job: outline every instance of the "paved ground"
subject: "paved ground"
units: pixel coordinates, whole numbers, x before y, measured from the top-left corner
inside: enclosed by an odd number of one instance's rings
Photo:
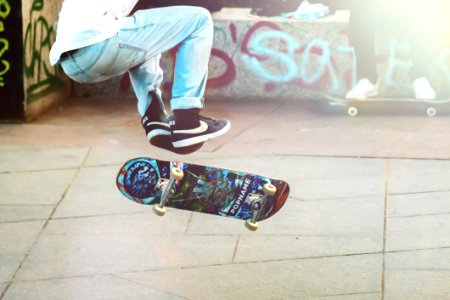
[[[448,113],[431,119],[409,105],[393,113],[380,106],[356,118],[346,117],[344,109],[316,103],[237,103],[209,102],[205,113],[217,117],[224,116],[232,120],[232,129],[227,136],[208,143],[197,153],[182,157],[153,148],[145,141],[133,101],[120,102],[73,99],[64,106],[29,124],[0,124],[0,299],[188,299],[447,299],[450,293],[450,120]],[[249,171],[285,179],[292,185],[291,197],[279,213],[263,223],[256,233],[248,232],[240,221],[172,210],[163,218],[158,218],[146,207],[129,202],[115,188],[115,174],[125,160],[141,155],[167,159],[171,158]]]

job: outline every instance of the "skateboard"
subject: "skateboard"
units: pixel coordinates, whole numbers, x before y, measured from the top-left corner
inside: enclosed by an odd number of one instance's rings
[[[167,161],[143,157],[128,160],[120,169],[116,181],[118,188],[123,195],[134,202],[153,206],[153,211],[159,216],[164,216],[167,207],[234,218],[244,220],[247,228],[255,232],[259,226],[259,222],[272,216],[280,210],[286,201],[289,194],[289,185],[285,181],[249,173],[183,162]]]
[[[364,105],[370,103],[385,103],[394,102],[413,103],[417,105],[423,105],[425,108],[426,115],[430,117],[434,117],[437,113],[437,106],[450,103],[450,98],[448,99],[422,100],[417,99],[413,98],[402,98],[394,97],[390,98],[384,97],[371,97],[363,100],[357,99],[347,99],[343,96],[325,95],[325,98],[335,104],[341,104],[347,107],[347,114],[353,117],[357,116],[359,112],[359,106]]]

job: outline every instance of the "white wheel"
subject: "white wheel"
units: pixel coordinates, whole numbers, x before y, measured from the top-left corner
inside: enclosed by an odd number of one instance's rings
[[[429,117],[434,117],[436,115],[437,111],[434,107],[429,107],[426,112]]]
[[[274,185],[267,183],[265,183],[263,187],[263,191],[265,195],[270,196],[271,196],[275,195],[276,191],[276,187]]]
[[[252,231],[256,231],[259,227],[259,223],[257,222],[252,222],[251,220],[247,220],[245,224],[246,228]]]
[[[358,113],[358,109],[357,108],[352,106],[353,107],[349,107],[347,111],[348,115],[352,117],[358,116],[357,115]]]
[[[176,180],[181,180],[184,176],[184,174],[182,170],[178,168],[175,168],[175,167],[171,169],[171,178],[175,179]]]
[[[164,216],[166,212],[166,207],[160,207],[159,204],[155,204],[153,207],[153,211],[156,215],[160,216]]]

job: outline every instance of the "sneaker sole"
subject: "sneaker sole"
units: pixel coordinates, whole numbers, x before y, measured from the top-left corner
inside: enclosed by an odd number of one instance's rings
[[[231,122],[228,122],[226,126],[220,130],[206,135],[203,135],[186,139],[172,143],[174,148],[181,148],[186,147],[204,142],[208,140],[216,138],[228,132],[231,127]]]
[[[171,135],[171,134],[170,130],[159,129],[155,129],[151,131],[147,134],[147,139],[150,140],[155,137],[158,136],[166,136]]]

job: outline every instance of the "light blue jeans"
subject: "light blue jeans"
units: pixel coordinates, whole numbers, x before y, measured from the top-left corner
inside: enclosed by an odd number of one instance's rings
[[[130,75],[132,85],[138,100],[138,112],[142,117],[152,101],[148,91],[155,91],[161,100],[160,85],[163,79],[163,73],[160,64],[161,53],[177,46],[171,101],[171,110],[195,108],[203,108],[204,102],[203,98],[208,72],[208,64],[211,52],[213,33],[213,25],[210,13],[204,8],[188,6],[174,6],[169,7],[141,10],[126,18],[124,26],[116,35],[105,41],[80,49],[61,60],[61,65],[66,74],[75,81],[83,83],[90,83],[97,82],[121,75],[128,71]],[[164,104],[159,100],[162,109]]]

